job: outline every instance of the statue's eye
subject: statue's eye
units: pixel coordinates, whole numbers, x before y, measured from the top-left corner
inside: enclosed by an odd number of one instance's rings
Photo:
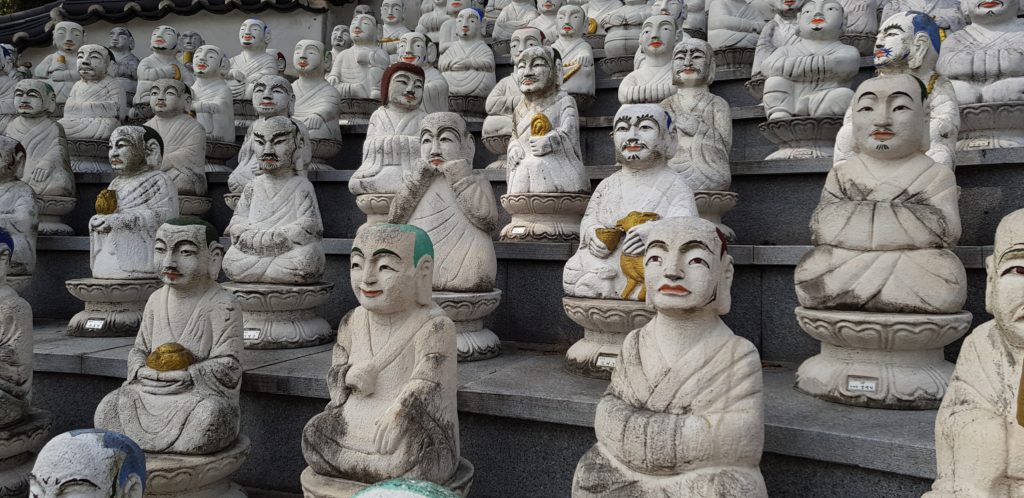
[[[351,271],[352,270],[356,270],[361,269],[361,264],[357,262],[352,262],[350,266]]]
[[[384,264],[379,265],[379,271],[386,271],[384,270],[391,271],[397,271],[392,266]]]
[[[689,262],[690,265],[700,265],[709,268],[710,266],[708,262],[702,258],[698,257],[694,257],[696,258],[692,258]]]
[[[907,111],[911,110],[909,106],[903,105],[896,105],[893,110],[896,111]]]
[[[872,112],[874,109],[872,107],[868,106],[864,106],[857,109],[857,112]]]
[[[1014,266],[1005,270],[1001,273],[1001,277],[1012,273],[1019,275],[1024,275],[1024,266]]]
[[[646,264],[655,263],[659,263],[663,262],[661,256],[656,255],[652,255],[648,257],[645,263]]]

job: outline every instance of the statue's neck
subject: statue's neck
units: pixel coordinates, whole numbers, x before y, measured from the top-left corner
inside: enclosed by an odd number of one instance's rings
[[[151,51],[151,55],[158,59],[162,59],[169,60],[175,58],[175,53],[169,50],[159,49],[152,48]]]
[[[643,63],[648,67],[662,67],[667,65],[671,63],[672,57],[670,53],[669,54],[665,54],[647,55],[646,59]]]
[[[630,176],[635,178],[640,177],[647,177],[654,176],[660,173],[663,169],[667,168],[667,162],[664,158],[659,160],[653,160],[647,163],[638,164],[632,163],[621,164],[623,171],[630,174]],[[646,164],[652,164],[648,167],[642,167]]]
[[[776,16],[777,20],[782,23],[792,23],[797,21],[798,17],[798,11],[794,10],[784,10],[777,13]]]
[[[266,45],[242,45],[243,50],[242,55],[251,57],[262,54],[266,54]]]
[[[373,328],[387,330],[391,330],[403,324],[416,312],[416,308],[402,310],[391,314],[384,314],[368,312],[370,322]]]
[[[299,77],[293,85],[299,86],[304,88],[309,87],[315,87],[320,85],[323,81],[323,72],[318,69],[310,72],[299,73]]]
[[[177,109],[172,111],[162,111],[159,113],[155,113],[156,118],[162,121],[173,121],[185,119],[192,119],[185,113],[184,109]]]
[[[212,286],[217,285],[212,279],[202,279],[203,281],[187,286],[167,286],[169,297],[176,300],[182,300],[187,302],[191,302],[197,300],[203,296]]]
[[[1000,19],[989,19],[983,24],[975,22],[972,26],[976,29],[985,32],[992,32],[994,36],[1001,33],[1022,31],[1022,28],[1018,19],[1014,16],[1010,16]]]
[[[709,87],[705,85],[695,86],[682,86],[676,85],[676,94],[682,96],[693,97],[702,96],[710,93]]]
[[[657,345],[665,358],[679,358],[715,332],[721,324],[721,320],[712,304],[711,305],[692,311],[669,314],[659,313],[653,321],[653,331]]]

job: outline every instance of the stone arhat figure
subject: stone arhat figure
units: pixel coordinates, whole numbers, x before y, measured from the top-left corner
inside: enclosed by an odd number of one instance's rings
[[[410,32],[410,30],[405,24],[405,4],[404,0],[383,0],[381,3],[382,36],[380,40],[381,46],[388,52],[391,62],[396,62],[398,58],[397,50],[399,41],[402,35]]]
[[[494,53],[482,38],[483,16],[481,10],[468,8],[459,12],[456,23],[457,38],[446,51],[441,54],[438,67],[449,84],[450,102],[451,110],[482,119],[484,114],[484,101],[496,84]]]
[[[369,484],[398,477],[426,480],[452,487],[467,488],[471,477],[468,462],[460,461],[456,390],[455,325],[431,299],[431,285],[434,268],[434,248],[425,230],[409,225],[378,224],[361,226],[353,243],[350,267],[351,286],[360,305],[341,322],[327,379],[331,398],[324,412],[312,418],[303,430],[302,449],[309,467],[302,473],[302,486],[308,496],[333,497],[354,492]],[[374,347],[375,338],[390,337],[385,348]]]
[[[16,62],[16,56],[7,45],[0,44],[0,132],[2,132],[8,123],[17,115],[18,111],[14,104],[14,91],[18,80],[14,76],[18,73],[13,69]]]
[[[31,396],[33,372],[32,367],[33,354],[32,343],[32,307],[10,286],[7,280],[10,262],[17,247],[15,240],[8,231],[0,226],[0,310],[5,318],[0,324],[0,351],[4,356],[4,362],[0,370],[0,427],[7,428],[24,420],[31,412]],[[4,479],[0,478],[0,485],[4,485],[4,489],[9,489]],[[0,464],[0,469],[8,467]]]
[[[439,28],[436,38],[439,48],[439,53],[443,54],[453,42],[457,39],[458,21],[457,16],[464,8],[471,8],[471,5],[463,0],[445,0],[445,12],[446,18]]]
[[[932,19],[941,28],[948,31],[955,31],[963,28],[967,22],[961,7],[961,0],[887,0],[884,5],[880,20],[888,19],[900,13],[906,13],[912,11],[921,13]],[[882,22],[879,26],[885,26],[887,22]]]
[[[46,56],[33,70],[34,77],[48,81],[54,89],[58,105],[65,103],[71,91],[72,85],[81,78],[77,68],[77,55],[79,48],[83,45],[85,31],[83,27],[77,23],[67,21],[57,22],[53,29],[53,45],[57,51]]]
[[[377,21],[370,15],[355,15],[352,21],[350,33],[354,45],[339,54],[337,63],[333,65],[332,72],[335,82],[335,86],[343,99],[379,99],[380,91],[380,79],[390,60],[387,52],[378,45]]]
[[[492,38],[497,45],[500,42],[510,40],[515,31],[527,27],[532,20],[539,16],[536,0],[511,0],[509,4],[503,7],[495,22],[492,34]]]
[[[101,496],[115,498],[142,498],[146,489],[147,478],[145,454],[137,444],[124,434],[98,429],[80,429],[57,435],[45,445],[39,453],[30,476],[30,496],[52,498],[69,498],[83,496]]]
[[[605,15],[617,9],[623,5],[621,0],[590,0],[581,4],[584,9],[588,17],[588,29],[590,25],[589,19],[594,19],[596,26],[594,34],[601,38],[600,44],[594,47],[597,48],[603,47],[605,32],[600,22]]]
[[[204,38],[200,33],[193,31],[186,31],[181,33],[179,37],[178,58],[187,71],[193,72],[193,63],[195,51],[200,47],[206,44]]]
[[[768,5],[774,13],[774,17],[768,21],[760,31],[751,68],[751,80],[759,83],[760,88],[752,92],[756,98],[760,99],[765,77],[762,66],[765,60],[780,47],[796,43],[800,39],[798,34],[799,14],[806,0],[770,0]]]
[[[397,55],[398,61],[417,65],[423,69],[425,77],[422,108],[426,113],[443,112],[448,111],[448,103],[449,89],[447,81],[438,69],[433,66],[438,60],[437,46],[426,35],[416,32],[410,32],[401,36],[398,44]]]
[[[764,438],[761,364],[756,348],[749,341],[734,334],[720,317],[730,311],[733,264],[723,235],[712,222],[687,216],[653,222],[642,254],[648,302],[657,313],[648,324],[627,334],[610,384],[597,406],[595,426],[598,443],[580,459],[573,481],[573,498],[634,496],[745,497],[768,497],[759,467]]]
[[[293,65],[300,77],[292,84],[295,95],[295,106],[292,117],[304,124],[309,132],[310,140],[316,142],[331,142],[338,145],[330,151],[337,153],[343,140],[338,122],[342,97],[335,88],[324,79],[325,71],[331,67],[330,55],[321,41],[310,40],[301,40],[296,46],[293,55]],[[324,161],[331,158],[323,153],[311,168],[329,169]]]
[[[745,0],[713,0],[708,5],[708,32],[707,39],[716,53],[716,58],[721,58],[722,66],[737,69],[752,63],[759,36],[766,22],[757,2],[752,2]]]
[[[137,77],[138,82],[135,93],[134,104],[148,104],[151,89],[155,81],[161,79],[173,79],[181,81],[188,86],[194,82],[194,77],[177,58],[179,39],[179,32],[171,26],[162,25],[155,28],[151,35],[150,44],[151,54],[140,61],[138,66]],[[152,116],[152,109],[138,116],[145,119]]]
[[[63,118],[59,121],[64,128],[69,141],[84,140],[107,140],[114,129],[119,126],[127,111],[126,95],[122,87],[110,74],[111,52],[105,47],[93,44],[81,46],[77,55],[77,66],[82,80],[76,82],[68,97]]]
[[[557,38],[552,45],[554,49],[558,51],[563,61],[564,72],[562,88],[566,93],[575,96],[579,104],[581,96],[595,96],[595,75],[593,49],[583,37],[587,30],[588,18],[584,8],[578,5],[564,5],[557,11]]]
[[[230,59],[230,68],[227,76],[228,84],[232,91],[234,100],[250,100],[255,82],[264,75],[278,75],[278,64],[275,56],[266,52],[271,39],[271,31],[269,25],[258,19],[248,19],[241,24],[239,31],[239,41],[243,51]]]
[[[162,79],[154,82],[150,91],[150,106],[156,115],[145,124],[157,131],[163,140],[165,151],[159,168],[166,173],[175,184],[181,204],[181,213],[188,215],[201,215],[208,211],[211,203],[207,197],[207,185],[205,173],[206,133],[201,124],[187,113],[193,106],[192,93],[188,86],[180,80]]]
[[[446,0],[433,0],[428,4],[429,0],[423,0],[423,5],[421,8],[421,16],[418,21],[415,31],[423,34],[433,40],[439,40],[439,34],[441,26],[448,18],[446,11]],[[424,6],[431,7],[427,9],[422,8]]]
[[[558,19],[558,11],[563,5],[563,0],[537,0],[537,10],[539,15],[532,20],[528,25],[541,31],[544,35],[544,39],[548,45],[553,44],[558,38],[561,28],[564,23],[560,23]]]
[[[654,15],[644,21],[639,40],[640,44],[639,49],[644,58],[637,68],[623,79],[618,90],[619,101],[623,104],[648,103],[658,103],[674,94],[676,89],[673,85],[672,69],[673,49],[676,43],[677,28],[674,21],[671,17],[663,15]]]
[[[623,0],[622,4],[600,16],[595,18],[598,23],[606,33],[604,45],[606,57],[611,58],[629,57],[634,55],[639,47],[639,39],[643,23],[650,14],[650,8],[645,0]],[[589,15],[594,17],[592,10]]]
[[[879,9],[886,0],[839,0],[844,10],[844,31],[842,37],[843,42],[857,48],[861,56],[867,56],[872,54],[874,47],[874,41],[877,35]]]
[[[330,37],[332,55],[331,59],[333,64],[337,64],[340,60],[339,56],[342,51],[351,47],[352,43],[348,25],[337,25],[332,29],[331,38]],[[330,80],[330,75],[334,73],[332,64],[332,70],[329,72],[328,79]],[[336,82],[331,81],[332,85]]]
[[[0,226],[13,240],[12,252],[9,263],[8,278],[30,276],[35,268],[36,260],[36,243],[38,231],[38,214],[34,189],[20,179],[26,166],[26,149],[16,140],[7,136],[0,135]]]
[[[136,90],[136,83],[138,67],[140,60],[133,52],[136,44],[132,33],[128,28],[121,26],[115,26],[110,32],[107,46],[113,54],[113,76],[120,82],[126,93],[129,102],[133,101]]]
[[[231,89],[224,79],[230,68],[230,61],[220,47],[205,44],[197,49],[193,58],[193,69],[196,79],[192,87],[192,109],[195,113],[195,119],[206,131],[208,140],[218,142],[234,143],[235,139],[233,97]]]
[[[482,128],[482,135],[483,141],[490,151],[499,157],[497,164],[493,164],[487,167],[505,169],[505,156],[507,152],[510,138],[513,133],[513,126],[512,117],[516,107],[523,100],[523,93],[519,87],[519,82],[514,69],[512,73],[498,81],[488,96],[485,105],[488,116],[484,120]],[[530,27],[517,30],[513,35],[509,43],[510,56],[512,61],[517,61],[522,51],[528,48],[543,45],[544,35],[540,30]],[[590,46],[581,40],[584,45]]]
[[[963,342],[952,378],[936,419],[935,431],[937,470],[938,476],[926,498],[951,498],[967,496],[1010,496],[1020,487],[1022,478],[1015,470],[1013,456],[1024,441],[1024,429],[1021,425],[1020,382],[1021,361],[1024,357],[1024,329],[1018,317],[1024,301],[1021,282],[1024,277],[1024,211],[1017,210],[1004,217],[996,229],[994,253],[986,258],[987,281],[984,308],[995,318],[977,327]]]

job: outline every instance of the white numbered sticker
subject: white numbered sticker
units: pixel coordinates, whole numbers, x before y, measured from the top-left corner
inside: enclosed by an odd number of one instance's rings
[[[877,389],[877,379],[873,378],[849,376],[847,382],[847,387],[848,391],[875,393]]]
[[[527,228],[522,226],[512,227],[511,233],[514,235],[521,235],[526,233]]]
[[[617,364],[617,355],[604,354],[600,354],[597,358],[596,365],[602,368],[614,369]]]
[[[243,332],[243,340],[255,340],[259,339],[261,333],[261,329],[251,328],[246,328]]]
[[[86,321],[85,328],[92,330],[97,330],[102,329],[105,323],[105,319],[90,319]]]

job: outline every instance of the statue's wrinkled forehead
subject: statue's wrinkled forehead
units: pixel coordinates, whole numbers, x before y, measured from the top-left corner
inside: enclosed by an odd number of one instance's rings
[[[685,37],[675,45],[673,50],[673,54],[677,54],[686,51],[699,50],[709,55],[713,50],[708,42],[697,38]]]
[[[152,87],[160,91],[164,91],[168,88],[175,88],[179,93],[179,95],[183,95],[190,94],[190,88],[184,83],[182,81],[168,78],[164,78],[155,81]]]
[[[434,256],[433,244],[426,232],[419,228],[411,225],[395,224],[378,224],[376,225],[364,225],[359,228],[353,244],[353,253],[360,253],[365,257],[370,257],[382,250],[390,251],[398,255],[403,261],[413,265],[418,265],[423,256]]]
[[[696,217],[676,217],[655,221],[651,226],[647,240],[647,249],[657,242],[663,243],[668,251],[675,252],[685,246],[693,244],[702,245],[715,255],[721,255],[725,253],[725,243],[716,225],[709,221]]]
[[[268,90],[272,90],[276,88],[284,89],[289,95],[293,94],[293,90],[289,80],[279,75],[273,74],[271,75],[264,75],[259,78],[254,85],[254,87],[262,87]]]
[[[174,247],[179,243],[185,241],[192,243],[202,250],[208,250],[209,246],[206,234],[206,227],[202,225],[174,225],[165,223],[159,227],[156,236],[156,240],[161,240],[170,248]]]
[[[109,62],[109,52],[107,48],[97,44],[86,44],[79,48],[78,53],[86,55],[88,57],[94,54],[98,54],[102,56],[105,61]]]
[[[537,58],[541,58],[549,64],[549,65],[554,66],[555,62],[555,50],[550,46],[533,46],[535,47],[530,47],[520,53],[520,61],[529,62]]]
[[[16,88],[24,91],[35,90],[40,93],[44,100],[49,99],[55,99],[55,93],[51,86],[46,81],[37,79],[24,79],[17,83]]]
[[[897,29],[902,32],[908,34],[924,33],[928,35],[933,47],[936,52],[940,52],[942,40],[941,29],[932,17],[920,12],[912,11],[898,13],[885,20],[880,25],[879,32],[884,32],[890,29]]]
[[[994,254],[997,260],[997,264],[1007,256],[1024,257],[1024,208],[1010,213],[1001,220],[996,230],[994,248]]]
[[[104,489],[113,490],[116,478],[123,459],[119,450],[104,445],[104,434],[99,432],[87,432],[77,433],[73,432],[61,434],[53,438],[39,453],[32,471],[38,479],[52,482],[84,479]]]
[[[276,116],[271,118],[263,120],[257,120],[253,125],[253,133],[265,137],[269,137],[277,135],[294,133],[298,131],[296,124],[290,118],[283,116]]]
[[[898,93],[907,94],[915,103],[922,104],[926,96],[927,89],[918,79],[908,74],[896,74],[879,76],[866,80],[858,87],[854,98],[854,102],[859,101],[862,96],[869,93],[874,94],[877,99],[883,101],[891,95]]]
[[[420,40],[426,43],[426,36],[422,33],[411,31],[400,36],[400,40],[407,41]]]
[[[111,135],[111,143],[118,139],[125,138],[129,139],[134,144],[141,147],[144,143],[145,129],[140,126],[121,126],[114,129]]]
[[[622,121],[634,125],[642,119],[651,119],[658,123],[659,127],[663,130],[669,129],[671,122],[668,114],[659,104],[632,104],[621,106],[615,116],[614,123]]]
[[[542,32],[537,28],[529,27],[515,30],[512,35],[511,40],[520,41],[520,47],[524,44],[526,40],[532,39],[539,44],[542,42],[543,36]]]
[[[421,120],[421,131],[429,131],[436,135],[442,130],[449,129],[455,131],[461,139],[467,135],[466,128],[466,123],[460,115],[450,112],[430,113]]]
[[[220,56],[223,54],[223,50],[219,46],[211,45],[203,45],[198,47],[196,51],[197,55],[201,52],[215,53],[216,55]]]

